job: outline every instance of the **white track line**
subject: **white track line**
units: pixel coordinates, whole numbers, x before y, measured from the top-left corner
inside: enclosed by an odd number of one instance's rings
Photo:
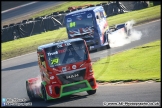
[[[36,3],[37,1],[36,2],[32,2],[22,5],[9,9],[2,11],[1,14],[5,13],[9,11],[13,10],[26,6]]]

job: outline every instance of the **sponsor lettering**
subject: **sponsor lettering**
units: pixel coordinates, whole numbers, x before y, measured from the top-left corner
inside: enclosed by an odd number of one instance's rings
[[[67,22],[72,22],[72,19],[71,18],[67,18]]]
[[[66,46],[70,46],[72,44],[70,43],[66,43],[58,45],[57,44],[57,48],[60,48]]]
[[[71,79],[72,78],[79,77],[79,74],[76,74],[72,75],[66,76],[66,79]]]
[[[49,56],[58,54],[58,51],[56,51],[52,53],[47,53],[48,55]]]
[[[92,18],[92,14],[90,12],[87,16],[87,18]]]
[[[64,50],[58,50],[58,53],[62,53],[66,52],[66,49],[62,49]]]
[[[85,14],[87,12],[79,12],[81,13],[76,13],[71,16],[81,15],[79,14]]]
[[[50,94],[52,94],[52,87],[50,85],[49,88]]]

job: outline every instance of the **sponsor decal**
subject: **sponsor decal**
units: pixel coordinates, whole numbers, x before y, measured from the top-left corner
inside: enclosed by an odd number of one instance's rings
[[[92,14],[90,12],[87,16],[87,18],[92,18]]]
[[[52,84],[55,84],[57,82],[52,82]]]
[[[48,53],[47,52],[48,56],[59,54],[58,53],[58,51],[54,51],[56,52]]]
[[[74,22],[70,22],[70,28],[73,27],[77,26],[76,25],[76,23]]]
[[[52,93],[52,86],[50,84],[49,89],[51,95]]]
[[[52,76],[51,75],[50,79],[54,79],[56,77]]]
[[[55,58],[51,60],[51,63],[52,65],[60,63],[59,62],[59,58]]]
[[[76,69],[76,65],[74,65],[73,64],[72,69]]]
[[[82,17],[83,16],[79,15],[75,17],[79,20],[83,19],[82,18]]]
[[[58,53],[62,53],[66,52],[66,49],[61,49],[63,50],[58,50]]]
[[[87,12],[82,12],[78,13],[72,14],[72,16],[80,15],[81,14],[85,14]]]
[[[62,70],[63,72],[67,71],[66,67],[63,67]]]
[[[70,46],[72,44],[70,43],[65,43],[57,45],[57,49],[58,48],[66,46]]]
[[[72,22],[72,19],[71,18],[67,18],[67,22]]]
[[[63,72],[57,69],[54,68],[52,69],[58,72]]]
[[[83,27],[85,28],[80,28],[77,30],[73,30],[69,31],[69,34],[72,38],[73,37],[78,35],[87,34],[91,35],[94,31],[95,30],[91,27]]]
[[[70,75],[66,76],[66,79],[71,79],[72,78],[79,77],[79,74],[73,74],[75,75]]]

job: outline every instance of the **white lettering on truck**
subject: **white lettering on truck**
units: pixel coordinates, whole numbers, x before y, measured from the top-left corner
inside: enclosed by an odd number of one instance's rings
[[[56,51],[52,53],[47,53],[49,57],[50,56],[53,55],[58,54],[58,51]]]

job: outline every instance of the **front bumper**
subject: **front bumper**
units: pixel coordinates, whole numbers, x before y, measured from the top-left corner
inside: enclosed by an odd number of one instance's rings
[[[97,89],[97,86],[95,81],[93,84],[95,87],[93,88],[91,87],[92,83],[90,81],[90,84],[87,80],[83,80],[83,81],[76,82],[68,84],[62,85],[60,91],[60,96],[58,98],[60,98],[64,96],[70,95],[76,93],[85,91]],[[47,100],[49,100],[56,99],[56,98],[52,97],[47,94]]]

